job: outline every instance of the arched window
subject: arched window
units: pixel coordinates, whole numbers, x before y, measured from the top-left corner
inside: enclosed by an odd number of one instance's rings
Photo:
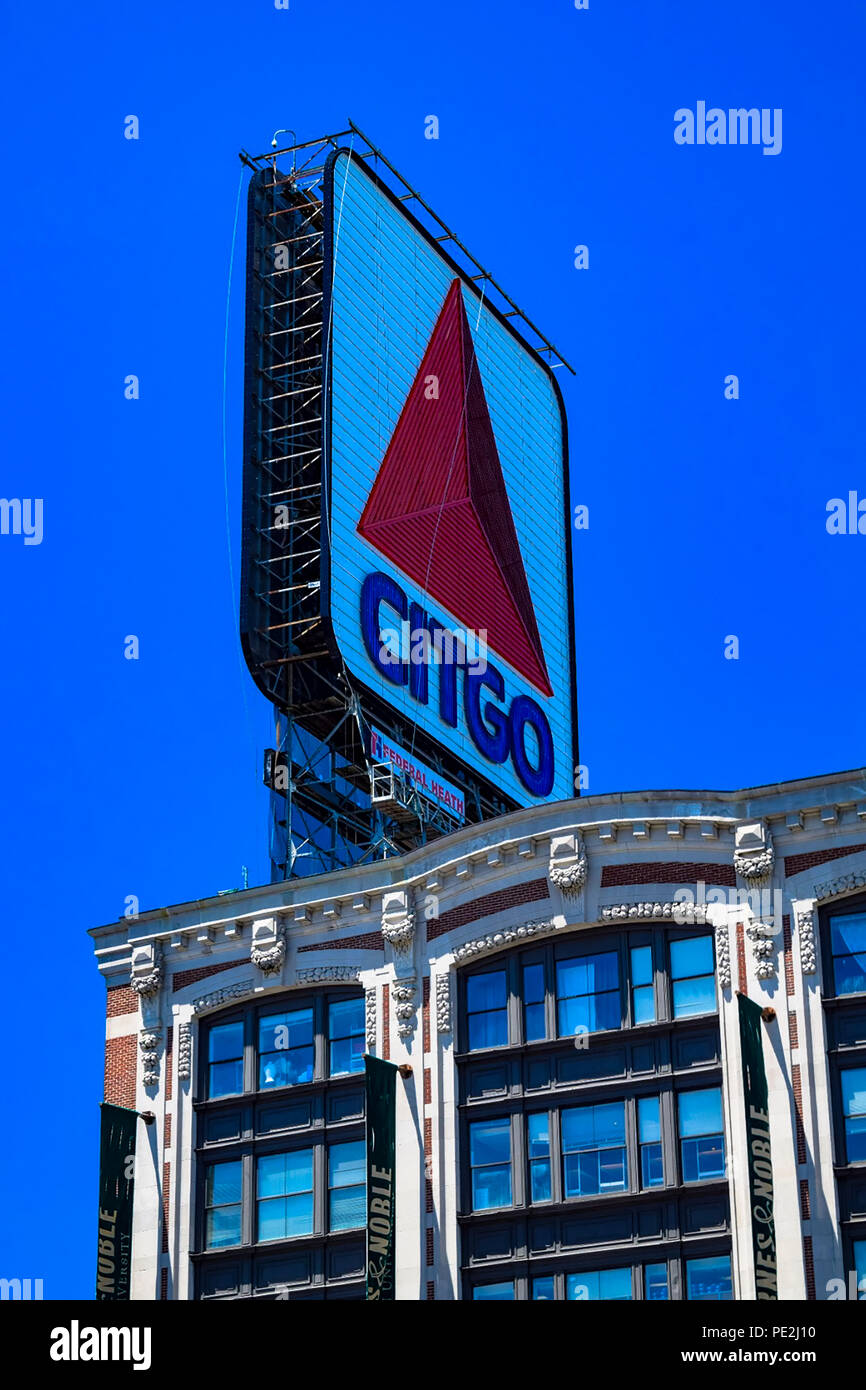
[[[366,1217],[363,1060],[365,1048],[364,993],[344,988],[303,993],[293,991],[220,1012],[202,1021],[196,1099],[196,1285],[198,1298],[362,1298],[364,1294],[364,1229]]]

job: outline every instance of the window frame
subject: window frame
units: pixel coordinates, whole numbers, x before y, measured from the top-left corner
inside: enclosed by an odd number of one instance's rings
[[[832,919],[848,916],[860,916],[866,914],[866,897],[862,895],[854,899],[843,900],[836,904],[828,903],[819,910],[820,926],[821,956],[825,967],[823,973],[824,998],[843,1001],[859,1002],[862,1006],[866,991],[839,992],[836,979],[836,958],[832,949]]]
[[[288,990],[218,1010],[200,1019],[193,1110],[195,1116],[194,1241],[191,1258],[196,1273],[194,1298],[202,1298],[200,1271],[208,1265],[236,1264],[244,1273],[238,1278],[243,1291],[230,1295],[231,1299],[274,1297],[255,1284],[259,1262],[297,1250],[309,1250],[310,1283],[298,1283],[297,1297],[320,1297],[324,1289],[351,1289],[353,1298],[363,1285],[363,1272],[331,1278],[329,1250],[363,1241],[365,1218],[357,1226],[332,1232],[329,1227],[328,1163],[332,1147],[365,1140],[364,1071],[329,1076],[328,1010],[331,1004],[351,999],[363,1006],[364,993],[359,986],[326,986],[311,990]],[[313,1216],[311,1233],[259,1238],[258,1159],[312,1149]],[[314,1064],[312,1081],[259,1088],[258,1024],[262,1017],[309,1007],[314,1009]],[[208,1247],[206,1241],[206,1185],[210,1166],[231,1161],[241,1162],[241,1239],[236,1244]],[[244,1028],[244,1092],[212,1098],[207,1097],[210,1028],[241,1021]],[[236,1112],[237,1133],[209,1137],[209,1118]],[[284,1106],[291,1113],[297,1103],[300,1118],[281,1118]],[[339,1099],[342,1094],[352,1100],[349,1106]],[[208,1293],[206,1301],[223,1296]]]

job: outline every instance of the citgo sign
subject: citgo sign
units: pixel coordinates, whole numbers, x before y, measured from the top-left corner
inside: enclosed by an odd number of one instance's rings
[[[572,797],[575,751],[574,681],[564,414],[554,375],[366,166],[342,150],[331,158],[326,326],[329,561],[324,581],[334,637],[351,678],[393,709],[423,747],[438,745],[517,804]]]

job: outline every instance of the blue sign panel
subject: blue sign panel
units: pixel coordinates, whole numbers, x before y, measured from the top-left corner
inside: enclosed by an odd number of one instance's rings
[[[326,442],[329,465],[329,612],[336,642],[350,678],[386,703],[419,738],[438,745],[518,805],[574,796],[575,724],[564,412],[553,374],[368,169],[342,150],[332,160],[331,286],[326,314],[329,394]]]

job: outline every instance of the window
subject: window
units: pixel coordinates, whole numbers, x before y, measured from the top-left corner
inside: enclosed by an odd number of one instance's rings
[[[205,1024],[206,1074],[203,1079],[205,1099],[212,1100],[245,1093],[321,1083],[330,1077],[335,1078],[363,1073],[366,1037],[363,993],[339,988],[299,1000],[295,997],[279,1008],[271,1002],[246,1008],[240,1018],[236,1014],[230,1021]]]
[[[468,976],[466,986],[468,1036],[468,1050],[472,1051],[490,1047],[506,1045],[508,1041],[506,971],[502,970]]]
[[[618,954],[613,951],[598,954],[558,960],[556,965],[557,1025],[559,1037],[616,1028],[622,1025],[619,985]]]
[[[858,1301],[866,1301],[866,1240],[853,1241],[853,1252],[858,1293]]]
[[[632,1007],[633,1024],[637,1025],[654,1021],[656,1016],[653,979],[652,949],[649,945],[630,949],[631,969]]]
[[[312,1082],[314,1069],[314,1033],[312,1008],[260,1015],[258,1033],[259,1089]]]
[[[272,1297],[285,1285],[305,1297],[363,1297],[365,1275],[366,1149],[364,1138],[364,995],[359,987],[338,986],[282,993],[236,1005],[202,1021],[196,1082],[195,1299]]]
[[[687,1260],[686,1265],[686,1276],[687,1298],[692,1301],[728,1301],[732,1300],[731,1263],[729,1254],[704,1258]]]
[[[329,1049],[329,1075],[334,1077],[362,1072],[364,1068],[364,1054],[366,1049],[364,1001],[361,997],[330,1003],[328,1011]]]
[[[514,1301],[514,1285],[512,1281],[480,1285],[476,1285],[473,1290],[473,1300],[486,1301]]]
[[[830,942],[836,995],[841,995],[866,991],[866,911],[829,917]]]
[[[207,1096],[213,1098],[242,1093],[244,1088],[244,1025],[242,1020],[210,1027],[208,1039],[208,1067]]]
[[[566,1197],[583,1196],[623,1190],[627,1187],[627,1163],[625,1141],[625,1112],[624,1101],[564,1109],[561,1113],[564,1181],[564,1193]]]
[[[669,1296],[668,1287],[668,1272],[666,1263],[660,1262],[644,1266],[644,1299],[649,1300],[667,1300]]]
[[[866,1067],[851,1069],[841,1071],[841,1084],[845,1139],[846,1159],[848,1163],[866,1162]]]
[[[725,1155],[720,1088],[682,1092],[678,1097],[679,1125],[683,1182],[689,1182],[725,1176]]]
[[[239,1160],[208,1165],[205,1188],[205,1248],[213,1249],[240,1244],[242,1237],[242,1162]]]
[[[532,1292],[531,1296],[533,1301],[548,1300],[555,1300],[555,1281],[554,1276],[535,1277],[532,1281]]]
[[[567,1275],[566,1296],[568,1300],[596,1300],[627,1301],[632,1299],[631,1268],[626,1268],[587,1272]]]
[[[640,1153],[641,1185],[645,1188],[663,1185],[664,1179],[660,1116],[660,1101],[658,1097],[643,1097],[638,1099],[638,1136]]]
[[[523,993],[525,1042],[531,1042],[546,1038],[544,967],[542,963],[532,963],[523,967]]]
[[[674,1018],[685,1018],[704,1013],[715,1011],[716,999],[712,937],[708,935],[684,940],[674,940],[670,942],[671,974]]]
[[[506,1119],[474,1122],[470,1126],[470,1162],[472,1177],[472,1209],[479,1210],[509,1206],[512,1202],[510,1121]]]
[[[549,1114],[544,1112],[529,1115],[527,1121],[530,1176],[530,1193],[532,1202],[547,1201],[551,1199],[550,1128]]]
[[[328,1229],[333,1232],[363,1227],[366,1222],[366,1149],[364,1140],[331,1145],[328,1155]]]
[[[313,1148],[308,1148],[287,1153],[261,1156],[257,1164],[257,1239],[261,1241],[311,1234],[313,1230]]]

